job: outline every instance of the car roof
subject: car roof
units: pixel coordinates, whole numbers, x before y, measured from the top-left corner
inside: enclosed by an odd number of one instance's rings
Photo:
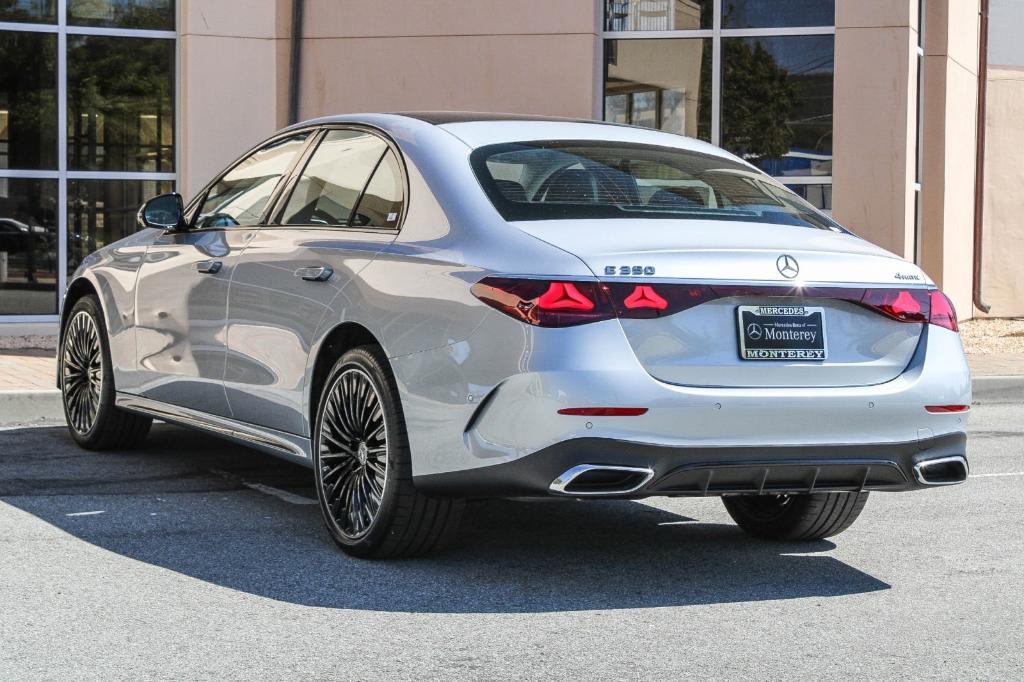
[[[580,118],[546,116],[538,115],[505,113],[458,111],[423,111],[419,112],[391,112],[395,115],[413,118],[434,125],[445,125],[458,123],[479,122],[513,121],[524,122],[528,121],[543,122],[555,122],[578,123],[605,125],[619,125],[614,123]]]
[[[453,136],[472,149],[492,144],[523,141],[560,140],[601,140],[651,145],[696,151],[742,161],[722,149],[697,139],[649,128],[587,119],[518,114],[453,111],[420,112],[370,113],[333,115],[307,121],[289,127],[286,131],[312,125],[326,125],[344,123],[364,124],[378,127],[397,137],[410,133],[418,126]]]

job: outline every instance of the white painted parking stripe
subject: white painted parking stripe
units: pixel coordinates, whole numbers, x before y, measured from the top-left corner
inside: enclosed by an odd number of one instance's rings
[[[65,514],[68,517],[76,517],[97,515],[105,513],[105,510],[97,510],[95,511],[89,511],[70,513]]]
[[[242,481],[243,485],[256,491],[276,497],[291,504],[302,505],[313,505],[319,502],[315,499],[292,493],[266,485],[258,483],[253,483]]]
[[[969,478],[997,477],[1007,477],[1024,476],[1024,472],[1006,472],[1004,473],[971,474]]]

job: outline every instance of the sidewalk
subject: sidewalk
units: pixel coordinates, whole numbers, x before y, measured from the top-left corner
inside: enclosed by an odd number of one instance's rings
[[[2,350],[0,354],[0,390],[10,390],[55,389],[56,366],[55,351],[39,350]]]

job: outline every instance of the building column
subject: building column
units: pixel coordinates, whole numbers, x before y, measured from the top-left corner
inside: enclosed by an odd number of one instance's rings
[[[292,0],[178,0],[179,29],[178,156],[179,191],[188,199],[236,157],[286,124],[291,13]]]
[[[833,195],[833,213],[839,221],[861,236],[907,259],[914,257],[916,167],[918,0],[859,0],[836,2]]]
[[[972,300],[973,270],[974,183],[977,147],[976,142],[979,4],[978,0],[928,0],[925,20],[924,127],[922,146],[923,159],[922,192],[922,266],[953,301],[961,318],[970,318],[975,313]]]

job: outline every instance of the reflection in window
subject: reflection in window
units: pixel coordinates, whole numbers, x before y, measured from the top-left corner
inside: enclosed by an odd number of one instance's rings
[[[711,66],[712,52],[710,39],[645,39],[641,40],[606,40],[605,103],[605,120],[655,128],[678,134],[709,140],[711,130]]]
[[[396,228],[402,211],[404,193],[403,180],[398,160],[393,152],[389,150],[379,164],[370,181],[352,217],[352,225],[360,227],[373,227]]]
[[[49,315],[57,313],[57,275],[59,260],[57,230],[57,180],[0,178],[0,315]]]
[[[204,199],[195,223],[197,227],[206,228],[219,227],[250,226],[259,224],[268,202],[282,176],[286,173],[298,154],[303,149],[308,133],[303,133],[271,143],[257,151],[231,169],[211,187]]]
[[[605,0],[605,13],[606,31],[624,31],[710,29],[713,23],[713,7],[715,0]]]
[[[171,40],[71,35],[68,39],[68,166],[74,170],[87,170],[173,172],[174,115],[173,88],[175,44]]]
[[[155,196],[173,191],[173,181],[107,180],[69,180],[67,196],[67,271],[69,278],[81,262],[88,254],[137,231],[136,215],[143,202]]]
[[[788,188],[812,205],[821,210],[831,213],[832,209],[832,186],[829,184],[803,184],[801,185],[789,185]]]
[[[732,28],[761,28],[833,26],[835,21],[835,0],[722,0],[722,27],[727,29]]]
[[[0,0],[0,21],[44,23],[56,23],[56,0]]]
[[[375,135],[349,130],[335,130],[328,133],[316,151],[305,169],[290,198],[281,220],[282,224],[341,226],[347,225],[354,206],[375,168],[387,149],[386,143]]]
[[[68,24],[73,25],[143,29],[158,29],[171,30],[175,28],[173,0],[67,0]]]
[[[834,38],[830,35],[723,39],[721,146],[740,155],[773,175],[831,175],[833,115]]]
[[[57,168],[56,57],[57,38],[54,34],[21,32],[0,32],[0,140],[0,168],[36,170]]]

